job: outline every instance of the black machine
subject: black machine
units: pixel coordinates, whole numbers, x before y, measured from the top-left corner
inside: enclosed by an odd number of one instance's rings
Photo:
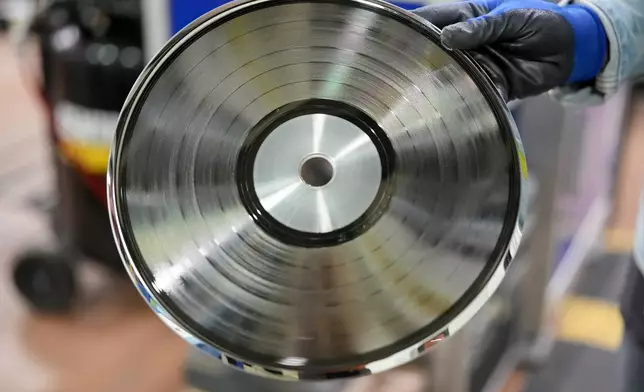
[[[33,24],[33,33],[39,38],[43,81],[40,91],[48,109],[50,138],[56,170],[57,201],[51,212],[53,228],[59,240],[59,246],[52,250],[33,249],[26,252],[16,259],[14,274],[15,284],[21,293],[37,312],[63,312],[72,308],[77,292],[76,268],[80,260],[95,260],[116,273],[123,274],[124,270],[113,240],[109,223],[106,200],[105,179],[109,149],[119,111],[127,95],[143,67],[141,14],[139,0],[64,0],[52,2],[38,14]]]

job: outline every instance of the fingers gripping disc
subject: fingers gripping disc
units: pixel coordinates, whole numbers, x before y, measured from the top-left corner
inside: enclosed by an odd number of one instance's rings
[[[162,319],[192,344],[245,371],[286,379],[314,379],[346,377],[383,371],[414,359],[430,346],[455,332],[480,308],[498,286],[520,238],[522,173],[520,163],[521,147],[506,106],[482,71],[464,53],[443,50],[437,29],[413,15],[379,0],[277,1],[252,0],[230,4],[203,17],[175,36],[148,66],[131,93],[120,118],[109,170],[110,211],[117,244],[135,284]]]

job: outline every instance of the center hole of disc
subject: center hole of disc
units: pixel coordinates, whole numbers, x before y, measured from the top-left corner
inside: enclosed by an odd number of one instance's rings
[[[312,187],[321,187],[327,185],[333,179],[334,173],[334,168],[332,163],[327,157],[321,156],[313,156],[305,159],[300,168],[300,176],[303,182]]]

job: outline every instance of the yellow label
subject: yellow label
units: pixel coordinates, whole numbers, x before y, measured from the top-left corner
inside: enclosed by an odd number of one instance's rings
[[[560,316],[558,328],[558,340],[585,345],[608,351],[617,351],[621,344],[624,327],[618,305],[593,298],[581,297],[569,297],[564,300],[560,307]]]
[[[526,181],[528,178],[528,169],[527,160],[524,153],[521,149],[518,149],[520,165],[522,175]]]
[[[110,149],[109,147],[93,145],[87,145],[79,143],[65,142],[61,143],[62,152],[67,159],[78,165],[85,171],[90,174],[99,175],[105,174],[107,171]]]
[[[87,173],[97,175],[105,175],[107,168],[110,148],[118,120],[118,112],[101,110],[87,107],[70,102],[60,102],[54,108],[54,116],[56,120],[56,129],[60,144],[61,152],[65,158],[78,165]]]

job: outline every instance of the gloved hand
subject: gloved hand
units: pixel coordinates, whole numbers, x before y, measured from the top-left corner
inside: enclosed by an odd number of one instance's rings
[[[562,85],[589,82],[601,72],[607,57],[607,36],[599,17],[589,8],[579,5],[568,5],[562,6],[543,0],[475,0],[471,1],[431,5],[413,11],[442,29],[442,43],[453,49],[468,50],[487,72],[508,100],[536,95]]]

